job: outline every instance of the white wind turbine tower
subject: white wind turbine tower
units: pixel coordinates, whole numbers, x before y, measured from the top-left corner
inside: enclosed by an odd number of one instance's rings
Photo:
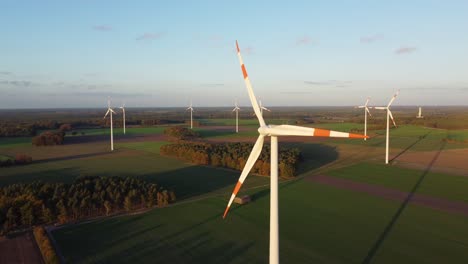
[[[368,104],[370,100],[370,97],[368,97],[365,104],[363,106],[359,106],[356,108],[364,108],[365,118],[364,128],[365,132],[364,130],[364,135],[367,136],[367,114],[369,114],[369,116],[372,116],[369,110],[369,108],[373,108],[372,107],[368,107]],[[368,138],[364,138],[365,142],[367,139]]]
[[[115,150],[114,149],[113,142],[113,117],[112,119],[113,114],[116,114],[112,108],[111,107],[110,97],[108,97],[108,108],[106,113],[104,117],[104,119],[106,118],[109,113],[110,115],[110,133],[111,151]]]
[[[419,109],[418,116],[415,118],[420,118],[418,119],[423,118],[422,114],[422,110],[420,106]]]
[[[123,117],[123,131],[125,135],[126,133],[126,124],[125,109],[125,102],[124,102],[121,107],[118,108],[122,109]]]
[[[190,100],[190,106],[186,109],[187,110],[185,111],[190,110],[190,126],[192,130],[193,128],[193,112],[194,110],[192,106],[192,100]]]
[[[304,127],[288,125],[281,125],[275,126],[266,124],[262,116],[260,107],[256,99],[241,56],[239,47],[236,41],[237,53],[250,100],[260,125],[258,130],[259,136],[251,152],[243,170],[231,196],[224,213],[223,218],[225,218],[232,203],[247,176],[261,153],[265,137],[268,136],[271,138],[271,159],[270,164],[271,168],[270,185],[270,239],[269,260],[271,264],[279,263],[279,238],[278,205],[278,136],[313,136],[332,137],[355,138],[364,138],[365,136],[361,135]]]
[[[241,109],[238,107],[238,103],[236,99],[235,102],[235,107],[232,111],[234,112],[235,110],[236,114],[236,133],[238,133],[238,111]]]
[[[398,95],[399,94],[399,90],[398,90],[391,99],[386,107],[373,107],[376,109],[382,110],[386,110],[387,114],[387,118],[386,135],[386,150],[385,163],[388,164],[389,160],[389,126],[390,128],[389,119],[391,118],[393,123],[395,127],[397,127],[392,114],[390,108],[391,105]]]

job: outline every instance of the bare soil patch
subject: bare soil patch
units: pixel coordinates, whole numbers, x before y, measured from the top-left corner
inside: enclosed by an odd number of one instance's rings
[[[27,232],[16,236],[12,238],[0,237],[0,264],[23,263],[43,263],[42,257],[31,232]]]
[[[356,182],[351,180],[322,175],[305,178],[308,180],[342,189],[356,191],[391,200],[399,201],[403,202],[408,197],[410,193],[379,186],[363,183]],[[468,203],[447,200],[447,199],[438,198],[420,194],[414,194],[409,201],[409,203],[441,211],[453,213],[458,213],[468,215]]]
[[[456,149],[452,150],[443,150],[440,154],[438,158],[433,165],[431,170],[435,171],[444,172],[449,172],[461,175],[468,176],[468,149]],[[395,160],[398,165],[410,167],[426,166],[431,161],[438,151],[428,151],[426,152],[409,152],[402,155]]]

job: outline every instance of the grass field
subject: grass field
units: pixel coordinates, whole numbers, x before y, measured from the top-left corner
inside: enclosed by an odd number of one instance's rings
[[[31,145],[31,137],[17,137],[5,138],[0,137],[0,149],[3,148],[12,148],[22,146],[26,146]]]
[[[422,179],[420,186],[415,192],[418,193],[457,201],[468,202],[467,189],[468,191],[468,177],[443,174],[407,169],[394,166],[387,166],[383,164],[367,163],[359,163],[348,167],[330,171],[328,175],[350,179],[354,181],[383,186],[407,192],[410,192],[417,182]]]
[[[64,254],[70,261],[87,263],[100,262],[124,263],[129,261],[148,262],[170,261],[174,263],[266,263],[268,256],[268,222],[269,194],[268,189],[251,191],[254,200],[250,205],[234,207],[227,219],[223,220],[221,216],[227,200],[227,196],[215,197],[162,209],[158,209],[142,215],[121,217],[80,225],[53,232]],[[400,206],[398,202],[389,201],[359,193],[336,189],[303,180],[282,184],[280,188],[280,260],[285,263],[359,263],[365,259]],[[442,213],[429,209],[410,206],[403,213],[386,239],[377,250],[374,257],[377,263],[413,263],[417,262],[440,263],[454,263],[468,257],[468,222],[466,217]],[[422,220],[426,231],[420,229]]]
[[[169,142],[161,141],[131,141],[133,135],[161,134],[165,127],[131,128],[126,131],[130,136],[123,141],[116,137],[115,151],[110,153],[108,140],[51,147],[33,147],[26,138],[0,140],[0,155],[23,153],[33,156],[34,164],[0,169],[0,186],[18,182],[28,182],[36,180],[70,182],[81,175],[114,176],[137,176],[175,190],[179,202],[170,207],[153,210],[144,214],[105,219],[85,224],[75,225],[54,231],[54,235],[66,259],[73,263],[126,263],[130,262],[217,263],[266,263],[268,258],[269,178],[249,175],[239,194],[251,194],[253,202],[245,206],[234,205],[227,219],[220,218],[239,175],[237,171],[188,164],[159,154],[159,147]],[[419,183],[415,193],[467,203],[468,178],[440,173],[426,172],[425,168],[418,170],[383,165],[375,160],[383,155],[384,142],[383,131],[370,131],[379,135],[367,141],[353,140],[304,139],[304,143],[281,142],[280,146],[297,147],[301,149],[304,159],[299,168],[300,178],[292,181],[280,181],[280,254],[282,263],[360,263],[370,258],[375,263],[456,263],[468,258],[468,216],[444,212],[409,204],[401,210],[403,203],[353,191],[340,189],[309,180],[311,176],[321,174],[408,192]],[[442,141],[449,135],[463,139],[468,135],[466,131],[449,131],[410,126],[403,126],[391,131],[392,156],[409,151],[434,151],[439,149]],[[229,139],[254,138],[258,135],[256,121],[238,134],[228,129],[195,128],[204,139]],[[355,128],[356,124],[341,123],[337,124],[321,124],[317,127],[346,131]],[[85,130],[85,136],[107,135],[108,129]],[[466,148],[466,143],[445,143],[446,148]],[[212,125],[229,124],[227,119],[213,120]]]

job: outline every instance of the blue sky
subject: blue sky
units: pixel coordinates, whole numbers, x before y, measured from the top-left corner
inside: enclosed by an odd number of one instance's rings
[[[397,89],[402,90],[394,105],[466,105],[468,101],[468,33],[468,1],[198,1],[17,1],[2,0],[0,4],[0,95],[0,108],[55,107],[106,107],[107,95],[112,95],[114,105],[125,101],[128,106],[186,106],[192,97],[194,106],[230,106],[237,97],[242,105],[250,105],[235,51],[235,39],[239,40],[242,54],[256,94],[266,106],[291,106],[354,105],[362,103],[371,95],[373,104],[385,104]]]

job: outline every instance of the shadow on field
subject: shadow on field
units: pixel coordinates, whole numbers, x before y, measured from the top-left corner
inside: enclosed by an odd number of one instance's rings
[[[109,135],[85,135],[81,136],[65,136],[64,140],[64,144],[67,145],[75,144],[90,143],[104,141],[109,141]],[[116,137],[114,134],[114,139],[116,139]]]
[[[399,208],[386,227],[375,243],[369,251],[362,263],[370,263],[380,247],[383,243],[399,218],[406,207],[414,195],[424,179],[429,172],[433,165],[437,160],[440,154],[443,150],[445,148],[446,142],[443,142],[434,157],[430,162],[412,189],[408,194],[408,195]]]
[[[81,170],[77,167],[66,167],[68,168],[52,169],[46,170],[42,170],[31,172],[17,173],[5,176],[1,175],[0,187],[20,182],[23,183],[29,183],[34,181],[51,182],[59,182],[70,183],[74,181],[78,177],[81,175]],[[34,166],[33,164],[30,166]]]
[[[289,148],[299,148],[302,154],[303,160],[299,165],[297,174],[301,174],[311,170],[313,170],[332,162],[337,160],[339,158],[339,154],[336,147],[329,146],[324,144],[310,143],[284,143],[283,146],[287,146]]]
[[[223,170],[223,169],[205,166],[197,166],[195,165],[170,171],[153,174],[144,175],[143,178],[150,181],[155,182],[167,189],[171,189],[175,191],[178,200],[189,198],[194,196],[211,192],[236,183],[239,176],[238,171],[228,170]]]
[[[43,163],[52,162],[62,161],[76,159],[94,157],[108,154],[112,154],[112,152],[108,151],[104,151],[106,152],[100,152],[83,154],[60,157],[45,159],[33,161],[33,164]]]
[[[224,263],[231,262],[237,258],[254,245],[254,241],[230,241],[222,242],[211,236],[210,231],[197,231],[200,226],[208,224],[216,219],[222,218],[220,213],[183,228],[163,237],[151,236],[146,236],[145,239],[114,255],[110,258],[117,260],[122,263],[128,263],[137,260],[140,262],[146,262],[150,261],[153,263],[170,260],[171,263]],[[136,236],[132,236],[134,240]]]
[[[407,147],[402,151],[390,160],[390,162],[392,162],[402,155],[418,143],[427,137],[432,131],[430,131],[424,135],[419,137],[416,141]]]
[[[218,137],[229,136],[235,134],[235,128],[233,129],[222,129],[215,130],[201,129],[197,131],[200,135],[201,138],[214,137]]]
[[[87,135],[65,136],[64,139],[64,145],[70,145],[77,144],[90,143],[106,141],[108,142],[110,140],[110,136],[107,134],[103,135]],[[115,134],[114,132],[114,142],[120,140],[126,140],[133,139],[137,140],[141,138],[143,139],[151,135],[141,135],[129,134],[125,135],[121,134]]]

